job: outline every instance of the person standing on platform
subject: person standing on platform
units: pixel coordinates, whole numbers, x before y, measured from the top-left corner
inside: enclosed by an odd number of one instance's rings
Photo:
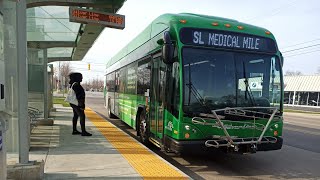
[[[70,103],[71,108],[72,106],[73,112],[73,130],[72,135],[80,134],[83,136],[92,136],[92,134],[86,131],[85,124],[85,115],[84,111],[85,107],[85,93],[84,89],[80,84],[82,81],[83,77],[81,73],[71,73],[70,75],[69,73],[70,83],[69,81],[70,86],[74,91],[76,95],[77,101],[78,99],[78,106]],[[81,131],[80,133],[77,129],[77,125],[78,117],[80,117],[80,121]]]

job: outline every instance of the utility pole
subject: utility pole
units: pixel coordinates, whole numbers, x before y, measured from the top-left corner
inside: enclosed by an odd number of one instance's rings
[[[61,80],[60,76],[61,72],[60,65],[60,61],[58,62],[59,66],[58,64],[59,68],[58,77],[58,89],[57,87],[59,93],[60,91],[60,84]]]

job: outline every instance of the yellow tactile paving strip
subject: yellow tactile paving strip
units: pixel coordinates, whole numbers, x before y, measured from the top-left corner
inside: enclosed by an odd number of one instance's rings
[[[112,124],[101,117],[95,113],[95,112],[88,108],[86,108],[85,112],[87,117],[98,129],[105,137],[122,155],[137,172],[145,179],[188,179],[187,177],[176,170],[157,156],[151,152],[142,145],[138,143],[128,135],[121,131]]]

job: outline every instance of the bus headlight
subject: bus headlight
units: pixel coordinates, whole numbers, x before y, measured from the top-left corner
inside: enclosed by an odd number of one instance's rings
[[[185,129],[188,130],[190,130],[190,126],[189,125],[185,125]]]

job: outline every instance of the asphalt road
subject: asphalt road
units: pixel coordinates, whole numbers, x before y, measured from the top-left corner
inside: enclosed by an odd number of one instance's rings
[[[219,152],[210,151],[201,153],[197,153],[178,156],[172,153],[165,153],[154,147],[150,147],[153,151],[183,171],[194,179],[320,179],[320,114],[316,115],[296,113],[285,113],[284,118],[285,118],[284,133],[284,144],[282,150],[267,152],[259,152],[255,154],[242,155],[232,154],[226,154]],[[101,93],[87,93],[87,105],[106,119],[106,110],[103,105],[103,98]],[[136,132],[124,123],[117,119],[107,119],[111,122],[136,139]]]

